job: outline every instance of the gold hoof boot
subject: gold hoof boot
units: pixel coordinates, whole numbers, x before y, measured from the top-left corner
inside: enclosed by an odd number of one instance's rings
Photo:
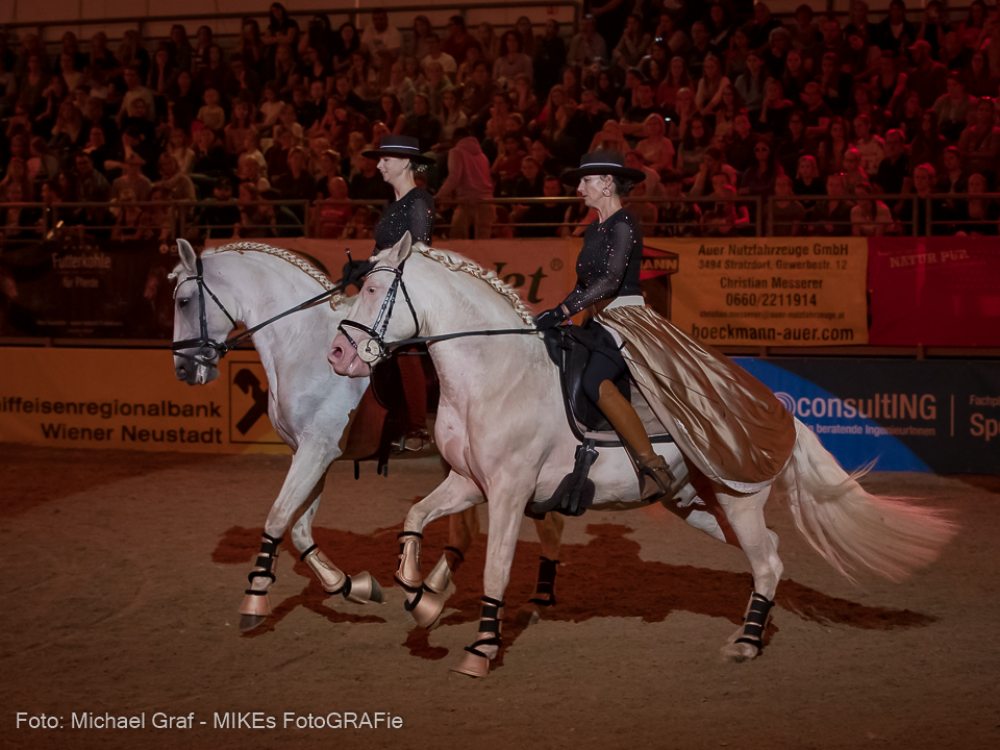
[[[491,662],[498,656],[501,645],[500,630],[503,602],[484,595],[481,600],[482,604],[478,638],[472,645],[466,647],[462,660],[457,666],[451,668],[451,671],[473,677],[482,678],[488,675]]]
[[[343,594],[347,600],[360,604],[366,604],[373,603],[382,604],[384,600],[383,592],[377,580],[365,571],[347,579],[351,584],[349,589],[344,591]]]
[[[487,676],[489,672],[491,660],[487,655],[480,651],[474,646],[466,647],[466,651],[460,663],[449,670],[453,672],[476,678],[482,678]],[[485,641],[494,639],[484,639],[475,642],[478,644],[485,644]]]
[[[409,611],[415,622],[419,627],[430,630],[438,624],[446,602],[449,596],[449,592],[436,592],[425,586],[417,592],[414,599],[406,603],[405,608]]]

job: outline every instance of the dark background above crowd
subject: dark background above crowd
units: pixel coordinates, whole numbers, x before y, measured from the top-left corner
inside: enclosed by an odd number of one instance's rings
[[[856,1],[848,15],[822,15],[806,5],[779,19],[762,3],[746,9],[726,0],[589,3],[577,24],[560,23],[533,6],[512,27],[468,26],[460,14],[435,27],[425,15],[381,10],[360,13],[358,26],[275,4],[242,22],[240,36],[218,37],[210,20],[193,29],[176,23],[166,39],[145,39],[132,29],[113,41],[100,31],[84,41],[69,31],[51,47],[26,28],[0,33],[0,188],[5,239],[29,235],[40,227],[81,226],[119,239],[294,234],[369,239],[380,202],[392,197],[365,150],[389,132],[414,136],[437,163],[422,180],[433,193],[447,182],[454,152],[482,151],[493,198],[503,198],[491,236],[549,236],[572,232],[587,214],[554,199],[574,193],[557,176],[590,149],[615,149],[647,177],[632,190],[630,205],[649,232],[725,235],[764,230],[773,234],[914,234],[996,234],[1000,210],[995,199],[1000,151],[996,104],[1000,79],[1000,13],[995,5],[977,1],[955,10],[936,0],[913,9],[896,0],[879,13]],[[454,198],[472,189],[453,176],[448,192]],[[451,207],[439,200],[445,228]]]

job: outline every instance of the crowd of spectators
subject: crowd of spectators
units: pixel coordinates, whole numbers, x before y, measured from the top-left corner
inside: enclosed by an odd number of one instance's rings
[[[518,204],[516,198],[553,198],[574,194],[558,175],[597,147],[616,150],[646,175],[628,201],[649,231],[662,235],[722,235],[763,230],[773,235],[997,234],[1000,206],[989,194],[998,188],[1000,48],[1000,10],[977,0],[953,18],[940,0],[912,12],[899,0],[876,18],[862,0],[853,3],[849,17],[819,16],[805,3],[782,22],[760,1],[749,20],[737,22],[730,0],[636,0],[595,6],[576,29],[523,17],[501,34],[487,22],[469,29],[459,14],[436,30],[425,15],[403,20],[376,8],[359,28],[347,21],[335,29],[323,13],[297,21],[281,3],[272,3],[266,19],[245,18],[239,38],[219,43],[210,24],[190,32],[177,23],[166,40],[145,40],[132,30],[113,46],[101,31],[84,44],[68,31],[55,55],[36,34],[0,34],[0,203],[36,202],[43,206],[3,208],[4,236],[60,225],[85,225],[116,239],[168,239],[181,230],[219,237],[308,233],[323,238],[369,238],[382,201],[393,196],[365,152],[386,133],[412,135],[438,162],[421,180],[436,194],[450,237],[549,236],[579,231],[585,208],[552,200]],[[60,203],[94,203],[70,210]]]

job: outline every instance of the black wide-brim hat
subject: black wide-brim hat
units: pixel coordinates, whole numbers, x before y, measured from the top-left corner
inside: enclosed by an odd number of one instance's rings
[[[624,165],[624,155],[611,151],[595,151],[584,155],[581,159],[579,167],[574,169],[569,169],[563,172],[562,178],[565,183],[577,183],[581,177],[591,175],[610,175],[617,178],[635,183],[641,182],[646,178],[646,174],[640,170],[629,168]]]
[[[364,157],[375,159],[385,156],[401,158],[406,158],[419,163],[429,164],[434,161],[433,157],[426,156],[420,149],[418,139],[412,137],[400,135],[386,135],[381,139],[378,148],[361,152]]]

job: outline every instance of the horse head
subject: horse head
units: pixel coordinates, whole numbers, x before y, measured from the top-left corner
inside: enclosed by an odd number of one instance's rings
[[[206,274],[201,257],[197,256],[190,243],[183,239],[178,239],[180,261],[170,276],[178,281],[174,291],[174,312],[173,345],[175,372],[178,379],[192,385],[209,383],[218,377],[218,360],[226,350],[225,340],[228,334],[236,326],[236,322],[206,280]],[[214,279],[212,285],[217,285],[218,279]]]
[[[364,279],[361,288],[331,344],[328,359],[336,374],[354,377],[370,376],[372,366],[388,356],[388,344],[417,335],[419,323],[403,279],[404,266],[414,246],[408,231],[395,246],[381,252],[373,258],[374,265]]]

